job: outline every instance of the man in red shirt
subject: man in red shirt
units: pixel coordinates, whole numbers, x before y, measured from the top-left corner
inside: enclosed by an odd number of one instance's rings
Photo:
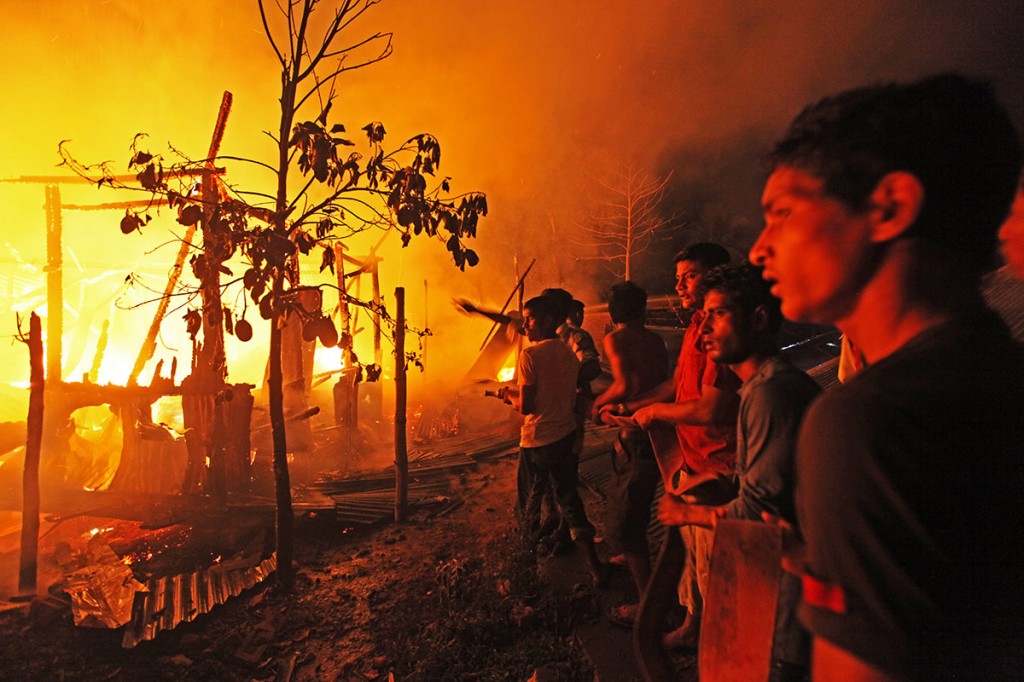
[[[734,460],[739,380],[727,367],[709,361],[701,345],[699,331],[703,317],[701,284],[704,276],[711,268],[729,262],[729,254],[722,246],[712,243],[696,243],[676,255],[676,290],[683,308],[694,312],[685,333],[674,376],[650,391],[613,408],[620,414],[631,414],[640,427],[648,429],[658,424],[675,426],[680,448],[670,462],[663,458],[659,463],[668,490],[679,490],[688,478],[709,473],[732,474]],[[688,550],[679,595],[688,610],[683,626],[664,637],[665,645],[673,648],[696,647],[702,603],[700,586],[706,586],[711,535],[705,530],[688,527],[680,530]],[[655,598],[647,593],[642,601],[642,609],[665,610],[664,595]]]

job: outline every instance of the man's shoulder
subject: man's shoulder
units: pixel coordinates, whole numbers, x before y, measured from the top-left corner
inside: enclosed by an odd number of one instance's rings
[[[592,335],[584,329],[570,325],[566,325],[566,331],[563,340],[567,338],[572,340],[577,346],[593,346],[594,343]]]
[[[955,393],[966,386],[973,386],[979,382],[991,382],[1010,385],[1024,383],[1024,347],[1012,338],[1006,326],[995,313],[985,309],[965,315],[926,332],[903,346],[891,355],[857,373],[847,385],[860,391],[895,393],[910,391],[924,395],[931,394]]]
[[[627,344],[648,343],[657,342],[664,346],[664,340],[657,333],[646,327],[630,327],[626,326],[615,329],[607,333],[604,338],[610,343],[620,345]]]
[[[544,339],[524,349],[525,353],[528,349],[536,358],[541,356],[557,358],[562,357],[571,358],[575,359],[575,355],[571,349],[558,338]]]
[[[786,358],[781,356],[776,356],[767,362],[760,373],[763,384],[775,390],[784,390],[796,388],[808,390],[815,392],[820,392],[820,387],[806,372],[798,368]]]
[[[741,395],[760,403],[771,405],[789,405],[798,406],[802,409],[821,393],[821,389],[811,377],[788,361],[780,357],[767,362],[741,389]]]

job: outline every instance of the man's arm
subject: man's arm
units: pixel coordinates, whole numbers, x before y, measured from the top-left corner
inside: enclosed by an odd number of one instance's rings
[[[704,385],[701,397],[696,399],[679,403],[673,402],[653,402],[635,411],[632,416],[639,426],[646,429],[654,422],[658,421],[673,424],[682,424],[698,426],[726,426],[735,421],[739,398],[733,390],[723,390],[710,385]],[[631,407],[635,401],[629,402]]]
[[[754,388],[748,395],[740,416],[739,428],[745,435],[746,450],[742,455],[739,496],[725,507],[724,513],[727,518],[754,520],[761,520],[764,513],[776,516],[790,517],[793,513],[793,471],[796,442],[804,411],[812,396],[806,387],[789,382],[784,383],[778,377]]]
[[[503,313],[479,308],[467,299],[454,299],[453,302],[456,308],[462,312],[468,314],[474,314],[482,316],[498,324],[504,325],[508,325],[517,333],[522,333],[522,321],[516,317]]]
[[[669,402],[674,400],[675,396],[675,381],[671,378],[664,381],[653,388],[623,402],[626,408],[626,413],[630,414],[639,409],[652,404]],[[605,404],[605,410],[609,409],[612,404]]]
[[[615,331],[604,337],[603,348],[610,367],[613,380],[609,386],[595,401],[592,411],[592,417],[596,423],[600,423],[599,414],[603,406],[620,402],[636,390],[636,376],[625,366],[624,357],[619,348],[618,340],[619,336]]]
[[[600,357],[595,346],[592,336],[584,330],[569,325],[569,344],[580,364],[580,370],[578,380],[581,385],[589,386],[590,382],[597,378],[601,373]]]
[[[812,668],[811,678],[817,682],[894,682],[899,678],[892,676],[860,659],[820,637],[813,637]]]
[[[527,415],[532,413],[536,407],[536,397],[537,393],[535,384],[524,384],[517,387],[513,386],[506,387],[504,394],[504,402],[512,407],[522,414]]]
[[[667,493],[659,501],[658,517],[662,524],[668,526],[696,525],[709,529],[713,527],[716,516],[720,516],[721,507],[716,507],[686,503],[674,495]]]

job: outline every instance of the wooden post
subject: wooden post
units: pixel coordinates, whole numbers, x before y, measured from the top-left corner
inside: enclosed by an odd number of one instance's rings
[[[40,456],[43,426],[44,374],[43,348],[40,318],[33,312],[30,318],[29,346],[31,387],[27,425],[27,437],[23,476],[23,503],[19,576],[19,593],[33,595],[36,591],[40,502],[39,475]]]
[[[381,317],[379,311],[381,303],[379,273],[379,269],[378,265],[379,261],[373,253],[367,259],[371,269],[372,299],[374,306],[374,312],[372,317],[373,323],[373,338],[374,362],[380,367],[382,363],[381,331],[380,329],[381,321]]]
[[[334,246],[336,275],[339,293],[339,328],[340,336],[348,340],[342,351],[342,355],[344,368],[334,389],[335,413],[336,422],[345,426],[342,435],[343,454],[347,458],[353,454],[353,433],[357,428],[358,384],[355,380],[356,373],[352,334],[352,326],[347,293],[344,246],[339,240]]]
[[[58,185],[47,185],[45,189],[45,202],[47,230],[47,319],[46,374],[54,381],[59,382],[62,378],[62,336],[63,328],[62,263],[62,218],[61,197]]]
[[[395,522],[405,521],[408,496],[408,458],[406,436],[406,424],[407,388],[405,354],[405,292],[403,286],[395,289],[396,305],[395,354],[396,410],[395,415],[395,460],[396,478],[395,501]]]
[[[427,353],[429,336],[422,335],[421,353],[422,375],[424,384],[426,382],[427,360]],[[425,278],[423,281],[424,289],[424,330],[429,332],[429,310],[428,287],[428,282]]]
[[[347,285],[345,269],[344,246],[338,241],[334,246],[335,256],[335,264],[339,294],[339,332],[351,339],[351,320],[347,294]],[[347,366],[353,362],[351,344],[343,350],[343,356]]]

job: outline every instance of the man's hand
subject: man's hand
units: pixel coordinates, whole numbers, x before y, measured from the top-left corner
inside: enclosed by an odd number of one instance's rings
[[[465,314],[474,314],[479,312],[479,309],[473,303],[466,299],[453,299],[453,305],[461,312]]]
[[[653,404],[643,407],[635,411],[632,416],[635,422],[643,429],[648,429],[654,421],[662,421],[662,409],[663,403],[653,403]]]
[[[784,570],[798,576],[809,575],[806,559],[806,546],[798,536],[794,527],[790,523],[779,517],[766,512],[761,512],[762,520],[769,525],[773,525],[781,529],[783,545],[782,552],[782,566]]]
[[[711,529],[716,521],[716,508],[702,505],[688,504],[672,494],[663,495],[659,504],[658,517],[662,524],[668,526],[696,525]]]
[[[619,404],[607,403],[599,406],[595,404],[594,408],[591,411],[591,418],[594,423],[599,425],[603,424],[608,425],[613,425],[610,421],[606,422],[603,418],[605,415],[612,414],[618,414]]]

